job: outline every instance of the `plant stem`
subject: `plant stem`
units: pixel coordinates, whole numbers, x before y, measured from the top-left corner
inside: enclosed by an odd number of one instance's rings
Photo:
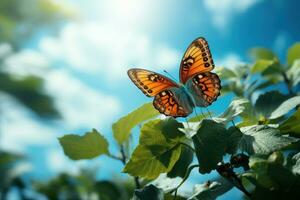
[[[183,145],[190,149],[194,152],[195,152],[195,149],[189,145],[183,142],[178,143],[182,145]]]
[[[121,159],[122,163],[125,165],[126,165],[126,161],[127,161],[126,155],[124,150],[124,146],[122,145],[120,145]],[[139,177],[134,177],[135,184],[137,189],[141,188],[141,186],[140,182]]]
[[[285,85],[286,84],[289,94],[294,96],[295,94],[292,90],[291,83],[287,76],[288,75],[284,72],[280,73],[282,74],[284,81]]]

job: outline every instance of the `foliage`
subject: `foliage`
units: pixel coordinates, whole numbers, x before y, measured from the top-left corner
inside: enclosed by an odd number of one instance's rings
[[[112,158],[121,160],[125,166],[123,172],[135,177],[136,189],[133,195],[133,199],[154,199],[158,200],[165,199],[214,199],[228,191],[233,187],[237,188],[247,196],[256,199],[267,197],[285,197],[299,193],[297,189],[300,185],[299,169],[299,112],[300,98],[298,86],[300,81],[288,70],[294,69],[299,60],[299,43],[289,49],[287,65],[281,64],[277,56],[270,50],[263,48],[257,48],[251,49],[250,54],[255,60],[253,65],[247,65],[237,66],[235,70],[222,68],[220,74],[222,78],[224,92],[233,92],[236,96],[225,111],[216,117],[206,115],[190,118],[188,123],[183,122],[179,119],[168,118],[164,119],[151,119],[159,115],[149,102],[119,120],[112,126],[114,138],[119,146],[121,157],[115,156],[108,153],[106,140],[98,134],[99,142],[90,143],[83,139],[88,135],[81,137],[72,135],[62,137],[60,141],[65,151],[66,155],[75,160],[79,157],[73,155],[85,154],[81,158],[93,157],[105,153]],[[215,169],[222,178],[202,184],[196,185],[193,193],[189,195],[178,193],[178,189],[188,178],[191,170],[197,166],[200,174],[212,173]],[[154,185],[149,184],[140,189],[142,179],[150,181],[152,180],[161,181],[159,177],[163,172],[170,178],[182,177],[182,182],[177,186],[166,190],[163,183]],[[130,155],[129,145],[131,132],[135,127],[139,127],[140,136],[138,144]],[[286,92],[278,92],[281,87],[286,87]],[[96,146],[99,148],[99,152],[94,154]],[[224,162],[231,155],[230,162]],[[258,94],[258,98],[254,100],[254,94]],[[86,155],[87,150],[93,155]],[[236,169],[243,166],[243,170]],[[299,69],[294,71],[299,74]]]

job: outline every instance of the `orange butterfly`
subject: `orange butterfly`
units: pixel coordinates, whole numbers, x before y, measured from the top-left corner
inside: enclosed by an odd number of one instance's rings
[[[221,87],[220,80],[217,74],[210,72],[214,68],[214,64],[211,55],[207,41],[202,36],[193,41],[187,49],[182,59],[180,66],[180,85],[170,79],[160,74],[148,70],[135,68],[128,70],[128,75],[135,85],[147,96],[154,97],[153,105],[159,112],[168,116],[179,117],[185,117],[192,113],[194,107],[206,107],[214,102],[220,94]]]

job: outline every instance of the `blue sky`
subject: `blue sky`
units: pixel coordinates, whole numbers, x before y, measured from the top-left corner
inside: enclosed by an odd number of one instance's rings
[[[132,67],[140,67],[159,72],[166,70],[177,78],[180,60],[186,48],[195,37],[203,36],[208,40],[217,68],[222,66],[231,68],[236,64],[249,61],[247,54],[249,48],[257,46],[272,48],[284,62],[286,49],[295,42],[300,40],[300,14],[298,10],[300,3],[292,0],[199,0],[181,1],[167,0],[163,1],[153,0],[114,0],[106,1],[92,0],[88,1],[80,0],[55,0],[58,4],[62,4],[76,11],[78,18],[64,25],[56,36],[43,34],[33,41],[19,53],[10,55],[6,61],[7,69],[22,75],[34,74],[43,77],[45,81],[45,91],[54,96],[56,105],[62,112],[63,120],[52,122],[41,121],[8,97],[3,118],[6,122],[1,135],[1,146],[5,149],[17,152],[26,152],[31,162],[24,167],[34,178],[48,178],[61,171],[77,172],[79,167],[88,165],[99,166],[101,171],[108,172],[99,176],[107,178],[120,172],[121,166],[116,161],[108,162],[106,158],[89,161],[72,162],[64,156],[56,138],[68,133],[80,134],[95,127],[108,138],[112,139],[110,125],[120,117],[151,99],[147,98],[132,84],[127,76],[126,71]],[[217,114],[223,111],[230,102],[230,97],[222,97],[209,109]],[[11,52],[8,44],[0,44],[0,52]]]

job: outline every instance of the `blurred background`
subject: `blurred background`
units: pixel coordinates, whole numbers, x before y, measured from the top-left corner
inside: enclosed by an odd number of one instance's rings
[[[58,185],[66,183],[71,188],[77,186],[72,181],[81,181],[86,185],[95,180],[112,180],[130,186],[127,175],[121,173],[122,163],[103,157],[89,161],[71,161],[65,156],[56,138],[68,133],[81,134],[96,127],[110,142],[112,152],[117,151],[112,140],[111,124],[122,116],[151,99],[146,98],[131,82],[127,76],[127,69],[134,67],[141,67],[161,73],[165,70],[178,78],[179,64],[186,47],[196,38],[203,35],[208,41],[217,67],[221,66],[230,68],[241,63],[250,62],[247,52],[252,47],[260,46],[272,49],[284,62],[286,49],[295,42],[300,40],[300,14],[299,9],[300,3],[292,0],[203,0],[181,1],[167,0],[163,1],[153,0],[88,0],[0,0],[0,172],[1,178],[0,183],[1,199],[44,199],[56,190]],[[215,113],[220,113],[229,105],[232,95],[221,96],[209,109]],[[233,190],[221,198],[228,199],[242,196],[239,191]],[[190,181],[196,183],[206,179],[195,173],[195,178]],[[101,181],[101,188],[110,187],[110,182]],[[193,187],[186,184],[186,189]]]

